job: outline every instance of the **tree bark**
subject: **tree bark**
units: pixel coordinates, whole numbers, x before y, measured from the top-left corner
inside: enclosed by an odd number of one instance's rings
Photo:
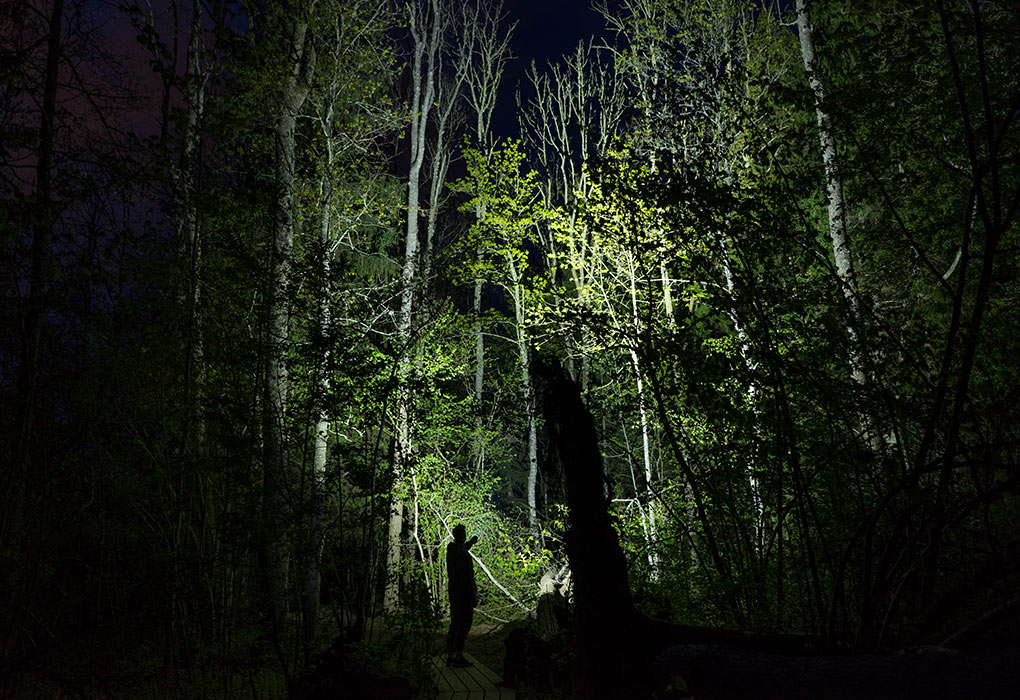
[[[497,97],[497,92],[509,55],[509,40],[513,29],[512,25],[501,37],[499,29],[502,9],[501,3],[491,3],[486,0],[477,0],[469,6],[465,3],[461,63],[464,67],[463,75],[465,98],[475,117],[475,138],[479,149],[488,157],[492,154],[492,139],[489,128]],[[483,393],[485,372],[484,341],[484,329],[482,319],[482,298],[484,290],[484,280],[478,279],[474,281],[473,302],[475,345],[475,366],[474,387],[475,409],[475,436],[473,448],[473,462],[476,472],[480,473],[485,465],[486,440],[483,433],[484,421]],[[483,222],[486,208],[481,203],[475,210],[476,222]]]
[[[647,526],[649,537],[649,549],[647,556],[652,580],[658,580],[658,555],[655,550],[657,539],[655,515],[655,504],[653,503],[651,454],[647,400],[642,373],[637,351],[637,345],[640,341],[640,320],[638,308],[636,280],[637,274],[633,255],[628,255],[629,269],[629,293],[631,304],[631,318],[634,334],[634,346],[629,349],[632,368],[635,377],[642,442],[642,458],[645,482],[645,497],[647,513]]]
[[[527,489],[528,519],[529,530],[533,535],[535,548],[543,547],[544,540],[538,521],[537,507],[538,485],[538,461],[536,407],[531,368],[531,356],[524,330],[524,292],[516,270],[511,264],[512,273],[515,279],[514,290],[516,341],[518,350],[524,399],[525,416],[527,425],[527,451],[526,456],[528,468]]]
[[[474,405],[475,417],[474,462],[476,473],[481,473],[485,465],[486,440],[483,434],[484,422],[483,397],[485,368],[484,339],[482,316],[482,295],[484,287],[484,280],[478,279],[474,281],[473,298],[474,327],[475,339],[475,367],[473,388],[475,401]]]
[[[757,443],[753,446],[754,452],[748,458],[747,471],[748,483],[755,516],[754,526],[755,534],[755,552],[760,556],[764,551],[765,514],[758,475],[757,458],[757,445],[763,442],[760,427],[764,422],[760,406],[758,404],[757,363],[751,354],[750,341],[737,309],[737,293],[727,241],[725,235],[720,235],[719,242],[726,288],[731,300],[729,314],[740,343],[740,356],[748,375],[747,404],[751,410],[754,420],[754,432]]]
[[[268,343],[265,368],[263,417],[264,467],[263,499],[265,538],[263,557],[266,573],[266,583],[275,631],[279,631],[286,609],[286,587],[289,562],[286,528],[289,480],[288,449],[286,431],[287,396],[289,389],[287,358],[289,347],[289,322],[291,295],[292,252],[294,235],[294,204],[296,141],[295,134],[297,115],[307,96],[314,63],[314,50],[308,37],[308,20],[306,16],[296,19],[289,36],[288,57],[288,73],[274,131],[276,146],[276,183],[278,187],[270,277],[267,295],[267,325]]]
[[[603,463],[593,419],[581,399],[576,385],[558,365],[536,360],[535,373],[544,383],[543,408],[550,437],[550,447],[557,453],[564,469],[570,524],[565,540],[572,573],[575,614],[575,647],[579,656],[574,668],[574,696],[588,698],[617,698],[642,696],[642,686],[648,681],[650,665],[658,652],[671,645],[717,643],[782,652],[802,651],[817,640],[797,635],[761,634],[672,624],[647,617],[636,610],[630,590],[627,564],[609,514],[609,505],[605,490]]]
[[[205,369],[204,352],[204,340],[201,324],[201,293],[202,250],[197,216],[195,159],[200,137],[200,122],[204,107],[205,79],[199,61],[199,48],[201,33],[202,4],[196,0],[193,4],[193,12],[187,51],[187,66],[185,76],[185,88],[187,108],[178,180],[178,240],[182,242],[188,261],[188,296],[186,302],[189,311],[186,362],[186,381],[189,412],[185,441],[186,448],[198,457],[204,449],[206,427],[203,410]]]
[[[401,294],[397,331],[401,355],[398,361],[398,386],[395,416],[396,443],[393,460],[394,494],[398,493],[411,465],[410,391],[407,384],[412,364],[413,320],[415,289],[419,275],[419,205],[421,172],[425,154],[429,115],[434,102],[437,54],[440,50],[442,9],[438,0],[430,0],[431,22],[427,20],[430,13],[423,0],[418,1],[411,10],[411,31],[413,42],[412,73],[413,93],[411,108],[410,143],[411,158],[407,190],[407,216],[403,267],[401,277]],[[399,575],[404,504],[398,495],[393,496],[389,515],[386,557],[386,580],[384,592],[384,609],[393,612],[399,607]]]
[[[636,660],[630,647],[638,616],[630,592],[627,564],[611,521],[605,492],[603,463],[592,418],[582,402],[576,386],[558,366],[553,367],[543,362],[536,364],[536,371],[545,382],[544,409],[551,445],[556,450],[564,470],[570,523],[566,536],[566,546],[572,572],[577,651],[579,656],[575,682],[584,686],[575,688],[578,697],[612,697],[611,688],[626,682]]]
[[[865,384],[865,378],[857,330],[859,307],[857,295],[857,284],[849,240],[846,229],[846,209],[836,139],[830,116],[827,110],[825,83],[816,51],[808,4],[809,0],[796,0],[797,24],[802,56],[810,88],[814,98],[822,161],[825,176],[828,211],[829,231],[834,257],[836,272],[849,312],[848,334],[850,346],[851,377],[859,385]]]

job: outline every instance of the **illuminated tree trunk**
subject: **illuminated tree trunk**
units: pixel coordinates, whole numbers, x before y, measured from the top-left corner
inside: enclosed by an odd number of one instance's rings
[[[473,389],[474,393],[475,426],[474,455],[473,460],[476,472],[480,473],[485,465],[485,456],[486,440],[483,432],[484,426],[483,392],[484,388],[485,363],[484,350],[484,330],[482,320],[482,295],[484,287],[484,280],[478,279],[474,281],[473,296],[473,304],[475,347],[475,365]]]
[[[615,63],[604,61],[590,42],[581,42],[558,64],[551,64],[542,75],[533,63],[526,74],[534,89],[535,97],[527,104],[522,103],[518,93],[518,104],[522,135],[547,176],[541,191],[546,206],[563,208],[567,215],[571,232],[564,244],[545,227],[538,230],[547,260],[550,288],[557,295],[553,303],[558,307],[564,300],[559,291],[565,284],[575,297],[583,300],[591,275],[593,249],[586,223],[578,216],[580,200],[590,193],[592,184],[586,167],[603,155],[621,120],[624,109],[623,93]],[[581,327],[577,337],[564,336],[568,370],[577,380],[583,392],[587,390],[589,368],[587,349],[590,342],[589,331]]]
[[[435,68],[430,67],[434,80],[434,92],[433,105],[435,112],[432,128],[434,140],[430,149],[430,172],[428,182],[428,206],[425,237],[420,276],[427,281],[431,275],[432,248],[435,241],[439,213],[449,165],[453,156],[453,145],[449,137],[452,120],[461,98],[461,87],[470,68],[470,46],[461,42],[459,51],[452,58],[452,76],[448,76],[442,50],[435,53]],[[448,14],[441,17],[444,31],[451,18]]]
[[[314,639],[319,616],[320,588],[320,561],[325,530],[326,511],[325,510],[326,492],[325,488],[329,421],[325,410],[320,407],[315,425],[311,487],[312,509],[309,540],[310,544],[304,576],[303,608],[304,632],[306,643]],[[320,370],[322,374],[319,379],[319,392],[324,395],[329,391],[329,379],[324,370]],[[329,312],[325,310],[320,318],[320,324],[326,329],[330,328]],[[323,353],[323,368],[328,361],[328,351]]]
[[[296,20],[289,37],[289,66],[274,132],[276,151],[276,183],[278,188],[269,287],[267,294],[267,322],[268,342],[264,380],[263,437],[265,460],[263,502],[265,525],[264,563],[275,631],[279,631],[286,609],[286,587],[289,558],[287,551],[288,453],[286,430],[287,396],[290,387],[287,364],[293,245],[294,238],[295,135],[297,115],[307,96],[314,63],[314,50],[308,38],[308,19],[303,16]]]
[[[538,473],[536,408],[531,366],[531,357],[525,329],[526,315],[526,302],[523,281],[523,271],[514,260],[517,251],[511,249],[506,254],[508,281],[507,289],[514,307],[514,340],[518,351],[527,435],[526,459],[528,472],[526,492],[528,515],[528,526],[533,536],[536,549],[544,545],[537,513]]]
[[[821,153],[825,175],[828,210],[829,231],[835,262],[836,273],[849,309],[850,321],[848,328],[850,347],[851,377],[861,386],[865,381],[860,348],[856,330],[858,317],[857,284],[846,226],[846,209],[839,167],[837,146],[833,127],[827,109],[825,83],[815,48],[813,32],[807,0],[796,0],[797,24],[802,56],[810,87],[814,97]]]
[[[524,327],[524,292],[521,284],[518,280],[514,285],[515,291],[516,338],[519,354],[522,386],[524,393],[524,406],[527,425],[527,459],[528,471],[527,486],[528,526],[535,539],[535,547],[541,547],[545,543],[538,523],[537,508],[538,478],[538,458],[535,396],[531,370],[531,360]]]
[[[664,259],[660,258],[659,264],[665,314],[668,327],[672,330],[676,330],[676,320],[671,288],[671,280]]]
[[[388,523],[386,559],[386,580],[384,592],[384,610],[394,611],[399,607],[399,572],[401,560],[404,501],[398,494],[409,469],[411,452],[410,393],[407,383],[412,363],[413,319],[415,287],[419,277],[419,204],[421,172],[426,148],[428,118],[434,102],[437,57],[440,50],[442,11],[439,1],[418,0],[411,9],[410,30],[413,42],[411,123],[410,128],[410,163],[407,191],[407,214],[403,269],[401,277],[401,294],[397,331],[400,347],[397,400],[395,421],[396,443],[393,459],[394,495],[392,499]]]
[[[629,350],[632,367],[635,377],[642,441],[642,454],[645,482],[645,510],[650,544],[647,556],[652,580],[658,580],[658,556],[655,550],[657,538],[655,514],[654,494],[652,490],[653,477],[652,473],[649,426],[647,403],[642,373],[637,352],[637,344],[640,340],[640,322],[636,286],[636,270],[633,255],[628,255],[631,309],[634,337],[634,344]]]
[[[764,423],[758,403],[758,386],[755,379],[757,371],[757,363],[751,355],[750,343],[736,305],[736,291],[727,243],[725,238],[721,236],[719,244],[722,258],[725,283],[731,299],[729,314],[738,336],[740,356],[749,377],[747,400],[754,417],[754,432],[758,442],[762,442],[760,426]],[[746,472],[755,516],[755,550],[760,554],[764,551],[764,507],[761,494],[756,455],[749,455]]]

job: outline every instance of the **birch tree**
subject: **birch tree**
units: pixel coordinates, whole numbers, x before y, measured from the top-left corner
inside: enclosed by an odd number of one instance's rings
[[[275,148],[275,182],[277,186],[269,283],[266,301],[267,343],[263,389],[264,499],[265,535],[264,556],[274,629],[278,631],[286,611],[286,593],[289,558],[287,550],[287,529],[290,472],[287,430],[287,405],[290,382],[287,364],[290,345],[290,309],[292,294],[293,247],[295,234],[296,140],[297,119],[309,92],[316,62],[314,42],[310,31],[316,0],[312,0],[287,17],[283,38],[283,82],[279,95],[273,133]]]
[[[476,148],[487,158],[491,156],[494,144],[490,128],[499,88],[507,62],[511,59],[509,44],[516,23],[503,28],[502,2],[490,4],[482,0],[465,4],[463,44],[467,68],[464,75],[465,85],[464,95],[469,113],[474,115],[473,134]],[[473,280],[472,310],[474,315],[475,359],[473,388],[475,404],[475,439],[473,465],[477,473],[485,467],[485,452],[483,396],[485,370],[484,339],[482,312],[482,299],[485,281],[480,278]],[[485,212],[484,203],[480,202],[473,212],[476,223],[484,222]]]
[[[413,364],[414,320],[415,296],[420,284],[421,244],[419,237],[420,195],[428,138],[429,117],[434,106],[438,80],[442,78],[439,69],[445,31],[449,21],[449,9],[437,0],[416,0],[409,8],[409,31],[411,39],[411,86],[409,138],[410,164],[407,183],[407,198],[403,269],[401,273],[399,307],[397,316],[398,388],[394,421],[395,443],[393,462],[393,494],[388,521],[384,609],[394,612],[399,606],[399,578],[404,520],[403,482],[412,467],[411,394],[408,381]]]
[[[847,330],[850,348],[851,377],[859,386],[865,383],[862,354],[857,333],[859,310],[857,283],[850,243],[847,231],[847,213],[837,143],[827,98],[826,82],[816,50],[810,11],[810,0],[796,0],[797,26],[803,62],[813,97],[818,129],[818,135],[824,172],[829,232],[835,264],[835,269],[849,312],[849,324]]]
[[[549,64],[541,73],[533,62],[526,73],[533,93],[526,102],[521,92],[517,96],[523,143],[544,176],[540,189],[546,206],[563,213],[556,227],[571,234],[558,236],[549,225],[542,225],[537,231],[548,263],[544,267],[555,304],[576,303],[583,309],[586,291],[590,286],[589,261],[593,253],[589,231],[581,214],[583,202],[591,193],[593,163],[606,153],[609,144],[620,129],[625,109],[625,93],[616,64],[607,52],[586,41],[580,43],[558,63]],[[585,391],[588,382],[587,347],[591,341],[581,329],[579,338],[565,337],[568,370]]]
[[[483,208],[486,216],[474,223],[465,243],[477,256],[468,265],[476,279],[482,278],[499,287],[507,294],[513,316],[509,323],[509,339],[516,348],[526,428],[526,446],[527,482],[526,491],[528,526],[538,547],[542,541],[538,517],[538,434],[535,398],[531,374],[531,339],[528,325],[534,303],[535,292],[531,288],[534,279],[527,242],[535,227],[545,215],[538,193],[537,173],[523,169],[524,154],[518,143],[512,142],[486,156],[479,151],[467,150],[468,177],[455,187],[472,197],[464,207],[474,211]]]
[[[334,258],[339,247],[353,238],[355,231],[379,209],[377,188],[371,173],[378,137],[394,127],[394,117],[380,92],[388,87],[386,79],[392,70],[390,55],[377,49],[391,18],[386,8],[368,0],[329,5],[329,16],[325,18],[323,32],[325,48],[320,55],[321,78],[312,97],[309,120],[319,135],[309,153],[317,171],[317,190],[307,205],[310,219],[318,222],[310,242],[314,260],[315,326],[312,336],[312,454],[308,484],[309,512],[305,542],[305,561],[302,611],[306,646],[315,638],[319,616],[320,564],[328,519],[327,463],[331,429],[338,411],[344,409],[333,400],[333,375],[345,348],[333,348],[338,336],[336,325],[351,322],[333,311],[338,304]]]

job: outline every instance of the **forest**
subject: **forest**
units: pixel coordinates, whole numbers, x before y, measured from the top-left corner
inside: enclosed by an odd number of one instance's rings
[[[1020,684],[1020,7],[1006,0],[599,0],[583,10],[597,30],[539,60],[528,53],[540,31],[523,0],[3,0],[0,15],[0,698],[437,698],[431,659],[444,653],[449,615],[446,558],[457,523],[471,536],[478,599],[467,647],[522,698],[1008,698]],[[887,688],[850,692],[857,678]]]

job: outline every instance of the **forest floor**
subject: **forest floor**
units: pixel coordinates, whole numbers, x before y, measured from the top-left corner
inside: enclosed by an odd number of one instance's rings
[[[323,620],[322,639],[324,649],[310,668],[295,679],[289,690],[277,661],[253,635],[251,644],[242,644],[227,658],[214,655],[214,649],[168,664],[163,645],[145,630],[102,625],[90,634],[68,635],[62,645],[53,645],[20,667],[0,674],[0,697],[35,698],[71,698],[163,700],[213,698],[313,700],[342,697],[346,700],[410,700],[436,697],[431,659],[445,654],[448,621],[440,621],[425,629],[402,629],[380,619],[369,625],[365,642],[328,645],[340,636],[340,625],[327,617]],[[520,622],[507,624],[476,624],[470,631],[465,651],[503,678],[506,637]]]

